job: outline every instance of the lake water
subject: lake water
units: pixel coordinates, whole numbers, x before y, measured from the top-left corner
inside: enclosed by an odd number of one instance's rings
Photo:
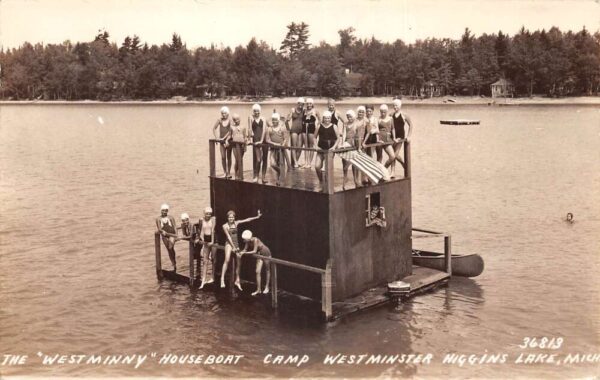
[[[30,355],[23,366],[0,366],[0,375],[133,376],[288,376],[551,377],[598,375],[600,363],[515,364],[519,353],[554,353],[563,358],[569,353],[600,354],[600,108],[591,106],[530,106],[508,107],[466,106],[404,106],[415,125],[412,142],[413,226],[451,232],[454,253],[478,252],[487,264],[484,273],[473,280],[453,278],[449,286],[416,298],[399,307],[382,307],[328,326],[303,323],[276,315],[261,303],[244,296],[234,300],[208,291],[192,291],[185,285],[157,281],[154,269],[153,225],[160,204],[167,201],[174,216],[186,211],[196,220],[209,202],[207,144],[219,105],[1,105],[0,118],[0,354]],[[244,355],[237,365],[159,365],[150,357],[138,370],[129,365],[42,365],[38,354],[233,354]],[[356,354],[433,353],[432,364],[360,365],[324,365],[325,354]],[[505,364],[442,364],[443,356],[447,354],[507,354]],[[311,361],[301,366],[263,364],[263,358],[268,354],[308,354]],[[518,348],[526,337],[564,338],[558,350]],[[442,126],[438,120],[446,118],[481,119],[481,126]],[[232,111],[247,117],[250,106],[231,106]],[[186,245],[179,243],[179,261],[185,261]],[[563,221],[568,211],[575,215],[574,225]],[[171,268],[165,255],[163,265]]]

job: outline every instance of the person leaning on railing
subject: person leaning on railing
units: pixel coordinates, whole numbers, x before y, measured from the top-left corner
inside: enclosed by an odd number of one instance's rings
[[[240,257],[245,254],[257,254],[266,257],[271,257],[270,249],[258,238],[253,236],[251,230],[245,230],[242,234],[242,238],[245,244],[244,249],[239,254]],[[252,293],[253,297],[261,292],[261,276],[263,264],[263,260],[257,258],[256,263],[256,281],[257,287],[256,291]],[[270,273],[270,267],[269,263],[265,263],[266,273],[266,281],[264,289],[262,293],[265,294],[269,293]]]
[[[281,176],[284,169],[285,161],[285,153],[284,148],[287,144],[287,134],[285,129],[280,122],[280,115],[277,113],[272,113],[271,124],[266,135],[266,142],[272,146],[270,149],[271,161],[271,166],[276,173],[276,185],[280,187],[281,181]]]
[[[181,213],[181,223],[180,227],[182,236],[176,240],[192,241],[193,247],[193,256],[197,263],[196,268],[198,274],[201,268],[201,259],[200,254],[202,247],[198,242],[197,232],[194,225],[190,224],[189,215],[186,213]]]
[[[401,112],[402,103],[400,99],[394,99],[393,102],[394,112],[392,116],[394,124],[393,137],[394,142],[393,146],[395,153],[395,159],[404,167],[406,167],[401,155],[401,151],[405,141],[409,141],[412,131],[412,122],[408,116]],[[392,168],[392,171],[395,171],[395,164]]]
[[[170,260],[173,266],[173,271],[176,272],[176,253],[174,248],[177,237],[177,229],[175,219],[171,216],[168,215],[169,207],[167,204],[163,204],[160,209],[161,215],[155,219],[156,225],[158,233],[160,233],[164,244],[168,252]]]
[[[353,147],[359,149],[362,141],[360,136],[359,125],[355,118],[355,112],[349,109],[346,113],[347,123],[342,129],[342,134],[341,141],[343,141],[343,148],[351,148]],[[352,169],[355,186],[358,187],[361,185],[360,180],[359,170],[354,166],[348,160],[342,159],[343,167],[343,181],[342,188],[344,191],[347,180],[349,166],[352,166]]]

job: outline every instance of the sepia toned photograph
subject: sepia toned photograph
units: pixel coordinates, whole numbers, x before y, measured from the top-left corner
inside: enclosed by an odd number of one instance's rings
[[[0,378],[236,378],[597,379],[600,373],[600,2],[596,0],[172,0],[0,0],[0,247]]]

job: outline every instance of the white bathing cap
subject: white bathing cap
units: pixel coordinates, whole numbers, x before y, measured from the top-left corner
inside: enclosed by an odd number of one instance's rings
[[[246,230],[244,231],[243,231],[242,235],[242,239],[247,240],[248,240],[252,238],[252,232],[250,230]]]
[[[255,104],[252,106],[252,110],[255,111],[261,111],[261,106],[259,104]]]
[[[220,110],[221,113],[225,113],[229,114],[229,112],[230,112],[228,107],[227,106],[223,106]]]
[[[347,116],[350,116],[354,118],[356,116],[354,111],[352,110],[348,110],[346,113]]]
[[[276,113],[276,112],[272,114],[272,119],[276,119],[279,120],[280,118],[280,117],[279,113]]]
[[[365,106],[362,105],[357,108],[357,112],[361,112],[360,111],[366,112]]]
[[[168,204],[164,203],[166,204],[162,204],[160,209],[161,211],[164,210],[169,210],[169,208]]]
[[[393,102],[393,104],[399,108],[402,106],[402,101],[399,99],[394,99]]]
[[[299,97],[297,100],[297,103],[305,103],[305,99],[303,97]]]
[[[388,110],[388,106],[386,104],[382,104],[380,107],[380,110],[384,110],[386,111]]]
[[[313,98],[307,98],[306,101],[306,103],[310,104],[314,104],[314,102]]]
[[[322,116],[323,118],[327,117],[331,118],[332,114],[330,111],[324,111]]]
[[[182,213],[181,216],[181,220],[187,220],[189,219],[189,215],[186,213]]]
[[[213,211],[211,207],[207,207],[204,209],[204,213],[212,213]]]

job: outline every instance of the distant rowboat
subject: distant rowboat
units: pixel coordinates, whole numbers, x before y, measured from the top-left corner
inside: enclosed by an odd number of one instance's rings
[[[480,255],[476,254],[469,254],[467,255],[452,255],[452,260],[451,264],[452,268],[452,275],[466,277],[475,277],[481,274],[484,268],[484,262]],[[425,251],[413,250],[412,258],[413,264],[424,267],[444,271],[445,269],[444,253],[440,253]]]
[[[458,119],[453,119],[451,120],[440,120],[440,124],[451,125],[478,125],[480,124],[480,120],[476,120]]]

